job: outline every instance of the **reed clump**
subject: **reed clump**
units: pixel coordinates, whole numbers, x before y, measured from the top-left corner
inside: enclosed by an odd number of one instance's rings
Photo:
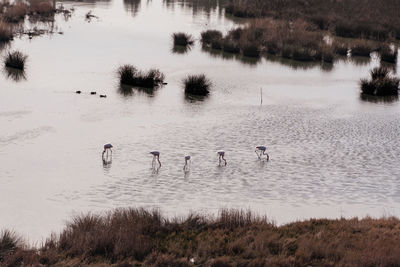
[[[197,75],[190,75],[183,80],[186,95],[187,94],[201,96],[205,96],[209,94],[209,90],[211,86],[211,82],[204,74],[201,74]]]
[[[181,32],[177,32],[179,33],[173,33],[172,36],[174,43],[175,46],[184,46],[191,45],[194,43],[194,39],[193,39],[192,35]]]
[[[360,81],[361,89],[361,93],[368,95],[383,96],[387,96],[398,95],[400,80],[399,78],[391,76],[390,72],[387,68],[381,67],[376,67],[370,71],[370,79],[363,79]]]
[[[122,65],[118,70],[119,79],[121,84],[149,88],[153,88],[160,85],[164,82],[165,75],[157,69],[152,69],[146,72],[140,71],[132,65]]]
[[[27,61],[27,56],[22,53],[23,52],[18,51],[14,51],[12,52],[8,52],[5,58],[5,66],[8,67],[17,69],[22,70],[24,70],[26,59]]]

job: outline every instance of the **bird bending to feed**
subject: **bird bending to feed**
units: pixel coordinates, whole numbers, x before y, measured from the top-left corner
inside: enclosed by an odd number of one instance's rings
[[[185,155],[185,164],[183,168],[183,170],[187,170],[188,166],[188,161],[190,165],[190,162],[191,158],[188,154],[186,157]]]
[[[266,147],[264,146],[257,146],[255,152],[260,160],[261,160],[263,155],[266,155],[266,160],[269,161],[269,156],[266,152]]]
[[[106,98],[108,96],[100,94],[100,98]]]
[[[221,160],[223,160],[225,164],[226,167],[227,163],[227,162],[224,157],[225,156],[225,152],[223,151],[218,151],[217,153],[219,156],[219,165],[221,165]]]
[[[157,160],[161,168],[161,163],[159,159],[160,155],[160,152],[158,151],[153,151],[149,153],[153,155],[153,159],[152,164],[153,166],[155,162],[155,160]]]
[[[102,153],[102,156],[104,156],[104,155],[107,151],[107,155],[108,155],[108,151],[110,151],[112,155],[112,149],[110,149],[114,147],[110,144],[105,144],[104,147],[104,149]]]

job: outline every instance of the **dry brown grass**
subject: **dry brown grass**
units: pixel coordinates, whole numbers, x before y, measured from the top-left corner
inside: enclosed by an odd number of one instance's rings
[[[20,2],[13,5],[11,5],[6,8],[3,14],[3,18],[8,22],[18,22],[24,19],[28,11],[28,6],[24,3]]]
[[[29,9],[30,13],[34,14],[45,15],[49,15],[54,14],[55,10],[55,8],[53,5],[52,1],[46,0],[29,0],[29,5],[30,3]]]
[[[162,216],[158,210],[130,209],[119,209],[102,216],[89,214],[76,217],[71,221],[60,235],[54,235],[36,252],[25,248],[17,241],[1,259],[2,263],[14,262],[16,267],[24,263],[66,266],[78,264],[82,265],[115,266],[168,266],[308,266],[398,266],[400,262],[400,221],[394,217],[378,219],[367,218],[361,219],[313,219],[301,222],[296,222],[278,227],[263,217],[256,216],[249,211],[231,210],[222,210],[217,217],[192,214],[184,218],[168,219]],[[0,249],[2,243],[0,237]]]
[[[365,0],[361,1],[355,0],[328,1],[322,0],[230,0],[226,6],[226,12],[239,17],[252,17],[254,18],[267,17],[292,21],[299,18],[312,23],[322,30],[329,30],[330,32],[342,37],[363,38],[378,40],[382,41],[392,37],[396,38],[400,38],[400,18],[399,14],[400,6],[400,1],[396,0]]]
[[[13,37],[12,31],[11,30],[9,26],[4,22],[0,21],[0,42],[6,42],[10,41]]]

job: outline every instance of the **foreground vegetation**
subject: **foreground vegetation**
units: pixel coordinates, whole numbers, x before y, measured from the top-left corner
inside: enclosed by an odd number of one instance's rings
[[[35,265],[80,266],[84,265],[103,266],[264,266],[382,266],[398,266],[400,262],[400,221],[396,218],[370,219],[313,219],[301,222],[296,222],[278,227],[263,217],[256,216],[249,211],[231,210],[222,210],[217,217],[193,214],[183,218],[166,219],[156,210],[132,209],[119,209],[102,216],[90,214],[75,217],[59,235],[53,235],[39,248],[31,249],[24,245],[20,238],[11,232],[5,230],[0,236],[0,261],[2,266],[23,266]]]

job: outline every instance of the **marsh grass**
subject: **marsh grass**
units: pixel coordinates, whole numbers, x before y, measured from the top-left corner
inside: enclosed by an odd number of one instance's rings
[[[218,41],[221,42],[223,37],[223,33],[217,30],[208,30],[201,33],[201,41],[203,44],[204,45],[211,45],[213,41],[214,42]]]
[[[137,68],[131,65],[122,65],[118,70],[119,79],[121,84],[149,88],[153,88],[161,85],[164,81],[165,75],[157,69],[152,69],[146,72],[139,71]]]
[[[56,11],[52,1],[46,0],[29,0],[29,12],[32,14],[37,14],[45,16],[52,15]]]
[[[379,52],[381,61],[394,64],[397,62],[398,54],[398,50],[396,46],[393,50],[388,44],[381,46],[380,50]]]
[[[194,44],[194,40],[192,36],[192,35],[181,32],[177,32],[179,33],[173,33],[172,36],[174,42],[174,46],[185,46],[192,45]]]
[[[8,53],[5,58],[5,66],[11,68],[19,69],[20,70],[24,70],[25,67],[25,63],[28,57],[21,52],[19,51],[15,51],[13,52],[8,52]]]
[[[317,29],[329,32],[338,36],[350,38],[364,38],[382,41],[392,38],[400,38],[400,16],[397,14],[400,9],[400,2],[396,0],[366,0],[361,2],[356,0],[337,1],[305,0],[282,1],[280,0],[228,0],[226,6],[226,12],[238,17],[259,18],[271,18],[292,21],[296,19],[302,19],[316,26]]]
[[[0,42],[6,42],[10,41],[13,37],[13,34],[9,26],[4,22],[0,21]]]
[[[374,50],[375,49],[368,41],[362,40],[357,40],[351,43],[351,55],[354,56],[370,57],[370,55]]]
[[[199,74],[201,75],[190,75],[183,80],[185,90],[185,94],[196,95],[201,96],[205,96],[209,94],[209,89],[211,86],[211,81],[203,74]]]
[[[39,263],[48,266],[125,266],[277,266],[398,266],[400,262],[400,220],[392,217],[377,219],[366,218],[362,219],[313,219],[277,226],[265,217],[256,215],[250,211],[222,209],[217,216],[192,213],[184,217],[169,218],[162,216],[159,210],[151,210],[128,208],[118,209],[102,215],[86,214],[74,217],[59,235],[51,235],[41,247],[34,251],[26,249],[12,234],[0,235],[0,245],[1,265],[9,266],[39,266]]]
[[[400,82],[400,79],[396,77],[391,77],[389,69],[382,67],[376,67],[370,71],[371,80],[365,79],[361,79],[360,83],[361,87],[361,91],[363,94],[379,96],[385,96],[398,95],[399,86]]]
[[[11,5],[7,7],[3,14],[4,21],[16,23],[24,19],[28,11],[28,5],[22,2],[19,2],[14,5]]]

